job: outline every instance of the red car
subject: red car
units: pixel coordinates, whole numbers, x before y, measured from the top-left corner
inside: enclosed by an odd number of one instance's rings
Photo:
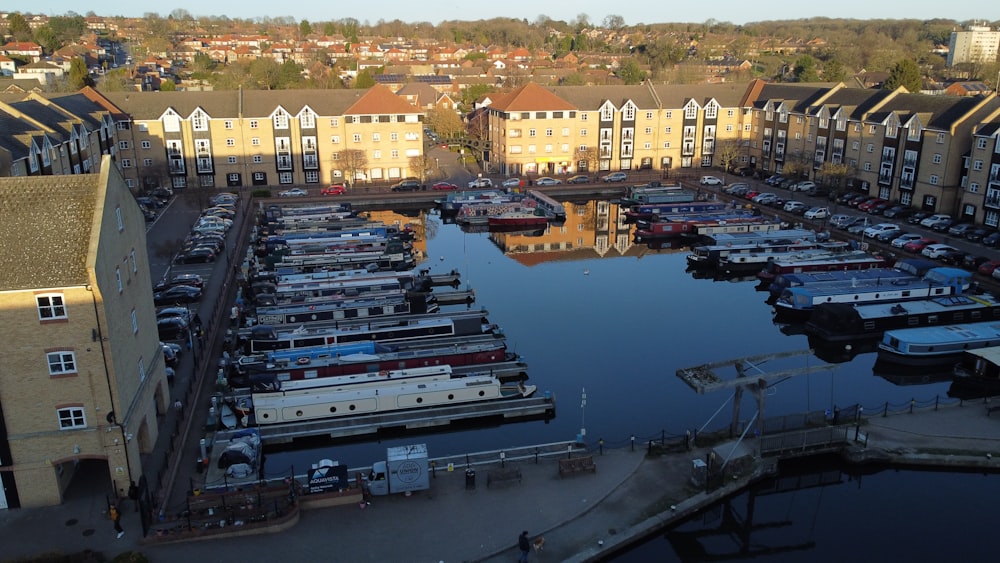
[[[936,240],[929,238],[925,237],[918,240],[905,244],[903,247],[904,250],[911,253],[919,253],[927,246],[933,244],[937,244]]]
[[[458,186],[454,184],[447,182],[438,182],[432,185],[432,190],[450,191],[457,190]]]
[[[321,195],[343,195],[347,193],[344,185],[340,184],[335,184],[321,189]]]
[[[858,205],[858,209],[862,211],[869,211],[871,208],[881,204],[888,203],[886,200],[876,198],[865,201]]]
[[[978,266],[978,272],[985,276],[992,276],[993,272],[1000,266],[1000,260],[990,260]]]

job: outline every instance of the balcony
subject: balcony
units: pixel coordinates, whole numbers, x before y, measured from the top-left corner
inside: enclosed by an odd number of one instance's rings
[[[878,179],[878,185],[891,185],[892,181],[892,174],[879,174]]]
[[[714,140],[710,140],[712,141],[707,141],[703,142],[702,154],[707,155],[714,154],[714,150],[715,144]]]
[[[914,181],[915,179],[913,174],[907,174],[905,173],[901,175],[899,188],[904,189],[912,190],[914,187]]]
[[[996,194],[992,195],[989,195],[985,198],[984,203],[985,207],[996,208],[1000,209],[1000,194]]]
[[[880,162],[880,164],[886,164],[891,165],[894,161],[895,154],[887,154],[883,153]]]
[[[184,175],[186,172],[184,162],[182,161],[171,160],[168,165],[168,170],[170,174],[177,175]]]
[[[306,169],[318,169],[318,159],[316,155],[303,155],[303,167]]]
[[[196,169],[199,174],[206,173],[212,173],[213,171],[212,161],[211,158],[198,158],[196,162]]]
[[[915,168],[917,164],[917,159],[915,158],[904,158],[903,163],[903,167]]]
[[[784,159],[784,154],[785,154],[783,150],[779,150],[775,149],[774,159],[777,161],[783,161]]]
[[[689,143],[685,142],[682,146],[682,156],[690,156],[694,155],[694,143]]]
[[[277,170],[292,170],[292,161],[290,156],[285,155],[283,156],[277,156]]]

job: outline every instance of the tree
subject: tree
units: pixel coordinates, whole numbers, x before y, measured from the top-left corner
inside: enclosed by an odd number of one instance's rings
[[[847,79],[846,70],[840,62],[836,59],[832,59],[824,65],[823,80],[827,82],[842,82]]]
[[[277,89],[280,84],[281,71],[280,66],[273,58],[267,57],[263,57],[251,61],[248,69],[251,75],[260,88],[267,90]]]
[[[573,157],[573,164],[574,162],[578,173],[593,171],[597,172],[598,166],[598,152],[596,147],[579,146],[575,149]]]
[[[71,60],[68,79],[70,88],[77,91],[85,86],[94,86],[95,83],[90,75],[85,62],[83,58],[77,57]]]
[[[368,69],[358,72],[355,82],[354,87],[358,89],[364,89],[373,87],[375,85],[375,81]]]
[[[163,79],[160,83],[160,91],[166,92],[170,92],[175,91],[177,87],[175,82],[171,79]]]
[[[428,172],[431,171],[433,161],[427,152],[423,151],[418,155],[409,158],[409,167],[411,172],[415,172],[414,176],[418,177],[422,184],[426,182]]]
[[[918,93],[922,88],[922,79],[919,67],[912,59],[902,59],[896,63],[889,76],[885,82],[882,88],[893,90],[901,86],[911,93]]]
[[[359,174],[362,179],[367,167],[368,161],[366,153],[362,150],[358,149],[347,149],[339,153],[339,160],[342,164],[345,180],[348,185],[353,185],[359,178]]]
[[[626,85],[631,85],[640,84],[646,77],[646,73],[640,69],[638,62],[633,58],[630,57],[623,60],[620,65],[616,74]]]
[[[312,34],[313,32],[312,28],[310,24],[307,20],[302,20],[299,25],[300,38],[304,39],[306,37]]]
[[[796,78],[798,82],[819,82],[819,77],[816,68],[816,61],[810,55],[801,55],[795,62],[793,69],[793,74]]]
[[[461,136],[465,131],[465,127],[462,121],[454,110],[444,108],[434,107],[426,111],[426,124],[435,132],[445,138]]]
[[[733,139],[728,139],[719,143],[716,152],[718,159],[718,164],[723,167],[723,182],[727,182],[726,174],[732,169],[737,168],[738,160],[741,151],[740,142]]]
[[[614,30],[619,30],[624,27],[625,23],[624,18],[619,15],[609,14],[604,18],[602,26],[607,29]]]
[[[825,183],[838,190],[847,176],[849,171],[848,164],[842,163],[824,162],[818,170],[818,174],[825,178]]]
[[[8,27],[8,31],[15,41],[27,41],[31,40],[33,36],[32,31],[25,17],[21,14],[16,12],[11,14],[7,17]]]

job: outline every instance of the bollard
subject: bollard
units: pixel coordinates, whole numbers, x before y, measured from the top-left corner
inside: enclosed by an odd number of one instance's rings
[[[630,436],[630,441],[631,451],[634,452],[635,450],[635,436],[633,435]]]
[[[500,455],[500,462],[501,468],[504,468],[505,464],[505,452],[501,451],[499,455]]]
[[[567,459],[570,459],[572,456],[572,444],[568,444],[567,447]]]
[[[909,413],[912,414],[914,410],[914,399],[911,398],[910,405]]]
[[[604,443],[603,438],[599,438],[599,455],[603,455],[603,447]]]
[[[539,459],[539,449],[537,446],[534,453],[535,463],[537,466]]]

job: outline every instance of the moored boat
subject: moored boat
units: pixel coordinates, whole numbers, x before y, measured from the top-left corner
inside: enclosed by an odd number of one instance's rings
[[[892,268],[877,268],[865,270],[842,272],[835,271],[823,272],[809,272],[786,274],[779,274],[767,287],[771,294],[775,296],[779,295],[786,289],[790,287],[821,285],[831,283],[835,284],[847,281],[853,283],[871,280],[881,283],[888,283],[894,280],[911,279],[920,279],[931,269],[937,267],[938,263],[926,260],[914,259],[904,259],[896,262]]]
[[[1000,304],[994,296],[985,293],[978,295],[952,295],[899,303],[878,303],[863,305],[856,305],[841,303],[825,303],[817,305],[805,326],[807,333],[827,341],[846,341],[858,339],[880,339],[886,330],[995,320],[1000,318]]]
[[[979,396],[991,396],[1000,392],[1000,346],[996,346],[963,352],[958,363],[954,367],[954,385],[959,386],[961,392],[956,394],[972,397]]]
[[[777,317],[786,322],[801,322],[807,320],[815,307],[823,303],[846,303],[855,305],[890,302],[904,302],[942,296],[963,294],[971,288],[971,272],[954,268],[938,268],[930,270],[923,278],[906,278],[886,281],[881,279],[871,280],[854,280],[828,284],[787,288],[778,298],[774,305]]]
[[[539,213],[525,210],[511,210],[503,212],[498,215],[488,217],[488,225],[492,227],[531,226],[542,226],[547,224],[549,220],[548,216],[537,214]]]
[[[776,229],[775,224],[769,223],[760,216],[742,212],[735,213],[727,212],[692,215],[680,215],[661,217],[651,221],[643,220],[638,221],[635,236],[636,240],[644,240],[701,234],[701,228],[716,227],[713,233],[730,232],[747,232],[768,231]]]
[[[316,388],[307,393],[291,395],[280,393],[256,393],[251,397],[254,419],[258,425],[266,425],[349,416],[394,412],[398,410],[419,409],[496,400],[527,397],[534,393],[536,386],[523,384],[504,385],[496,378],[488,376],[471,376],[460,378],[414,383],[389,383],[373,388],[354,389]]]
[[[1000,323],[996,322],[973,323],[892,330],[886,331],[878,347],[878,357],[880,361],[905,366],[926,366],[952,362],[965,351],[991,347],[1000,346]]]
[[[851,251],[845,246],[829,252],[824,256],[819,253],[801,258],[794,256],[777,256],[766,264],[758,273],[758,277],[764,282],[770,281],[778,275],[789,273],[819,272],[828,271],[854,271],[884,268],[889,265],[885,257],[858,250]]]
[[[682,202],[651,204],[645,204],[632,206],[625,214],[626,219],[630,221],[647,220],[660,216],[664,216],[682,214],[703,213],[707,212],[731,210],[734,209],[729,204],[721,202],[697,201],[693,202]]]

